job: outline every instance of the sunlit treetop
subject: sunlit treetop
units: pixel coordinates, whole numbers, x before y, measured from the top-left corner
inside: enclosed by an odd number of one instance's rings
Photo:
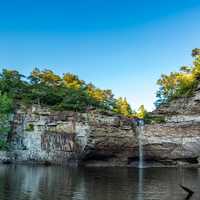
[[[78,89],[82,87],[82,85],[83,87],[85,83],[82,79],[81,81],[78,76],[70,73],[65,73],[63,76],[63,81],[65,86],[73,89]]]
[[[38,70],[40,69],[35,68],[31,73],[31,76],[30,74],[29,78],[32,84],[33,83],[42,83],[55,85],[60,83],[61,79],[58,75],[56,75],[53,71],[46,69],[42,71]]]
[[[88,84],[77,76],[71,73],[64,73],[63,76],[59,76],[52,71],[47,69],[43,70],[40,70],[36,67],[27,78],[16,71],[4,69],[0,75],[0,90],[1,94],[6,94],[16,103],[20,101],[19,105],[22,102],[26,104],[36,104],[34,103],[50,106],[55,109],[62,110],[68,110],[83,111],[89,108],[93,108],[105,110],[114,112],[127,117],[132,117],[133,112],[130,105],[125,98],[116,99],[113,94],[111,90],[107,90],[101,89],[97,87],[90,83]]]
[[[191,66],[183,66],[181,67],[179,72],[172,72],[168,75],[166,75],[162,74],[160,79],[156,82],[160,87],[160,88],[157,93],[157,97],[158,99],[156,103],[156,107],[163,103],[166,103],[176,98],[185,96],[186,97],[192,95],[196,88],[199,83],[200,77],[200,49],[197,48],[192,51],[192,55],[194,58],[193,65]]]

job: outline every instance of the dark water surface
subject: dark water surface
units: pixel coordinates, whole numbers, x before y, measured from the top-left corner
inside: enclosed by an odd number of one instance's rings
[[[200,200],[200,169],[185,169],[181,171],[174,168],[152,168],[146,169],[141,173],[142,171],[132,168],[96,168],[76,169],[51,166],[52,167],[13,165],[0,165],[0,200],[144,200],[183,200],[188,195],[179,187],[179,183],[184,183],[184,185],[191,188],[195,191],[195,195],[191,199]]]

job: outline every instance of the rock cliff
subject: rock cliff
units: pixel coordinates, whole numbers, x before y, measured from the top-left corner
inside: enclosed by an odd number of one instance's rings
[[[200,155],[200,86],[195,92],[193,96],[185,98],[176,99],[166,105],[161,106],[159,109],[155,110],[152,114],[160,117],[164,117],[166,122],[164,123],[148,125],[145,125],[144,132],[144,146],[145,158],[148,160],[154,160],[161,162],[165,164],[189,164],[196,163],[197,165]]]
[[[137,164],[138,160],[138,137],[139,131],[143,131],[144,136],[142,139],[145,163],[148,164],[168,165],[189,164],[198,164],[200,156],[200,89],[197,89],[193,96],[186,98],[181,98],[174,100],[167,105],[163,105],[158,109],[152,112],[152,115],[166,118],[165,122],[161,123],[147,124],[141,129],[137,126],[133,120],[110,113],[103,114],[96,111],[92,111],[85,113],[79,113],[67,111],[59,112],[44,108],[33,106],[28,109],[19,109],[14,116],[13,121],[13,134],[10,142],[11,149],[7,152],[0,152],[0,160],[6,162],[10,161],[19,162],[32,162],[37,163],[74,165],[97,166],[133,166]]]
[[[71,165],[100,165],[123,166],[128,164],[128,160],[131,156],[137,144],[137,140],[135,134],[135,126],[131,120],[129,119],[114,115],[111,113],[101,114],[95,111],[91,111],[87,113],[79,113],[67,111],[61,112],[50,111],[49,109],[35,106],[24,110],[21,109],[16,112],[13,122],[13,135],[11,139],[11,148],[10,152],[6,152],[6,157],[5,153],[0,156],[2,160],[6,161],[6,159],[17,162],[29,162],[62,164]]]

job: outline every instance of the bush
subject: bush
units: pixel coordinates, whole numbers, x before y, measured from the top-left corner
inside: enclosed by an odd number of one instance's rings
[[[149,124],[160,123],[166,123],[165,117],[163,116],[151,116],[150,114],[148,115],[144,118],[144,120],[145,124]]]
[[[5,94],[2,95],[0,92],[0,134],[8,134],[10,130],[10,118],[9,120],[12,110],[13,110],[13,106],[12,99]]]
[[[4,140],[0,139],[0,149],[1,151],[8,150],[9,147],[7,142]]]
[[[28,124],[25,130],[30,132],[33,131],[34,131],[34,125],[32,124]]]

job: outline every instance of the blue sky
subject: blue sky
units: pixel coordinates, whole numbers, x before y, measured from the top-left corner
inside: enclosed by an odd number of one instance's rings
[[[71,72],[77,74],[80,78],[93,83],[99,87],[112,89],[114,94],[118,97],[119,96],[127,97],[133,108],[137,109],[140,104],[144,104],[150,111],[153,107],[153,103],[155,100],[155,93],[157,89],[156,82],[161,73],[168,73],[176,70],[182,65],[188,65],[192,63],[191,50],[196,47],[200,47],[200,0],[131,0],[67,0],[63,1],[59,0],[54,1],[36,0],[12,0],[0,1],[0,69],[5,68],[16,69],[26,75],[35,67],[43,69],[48,68],[53,70],[59,74],[66,72]]]

